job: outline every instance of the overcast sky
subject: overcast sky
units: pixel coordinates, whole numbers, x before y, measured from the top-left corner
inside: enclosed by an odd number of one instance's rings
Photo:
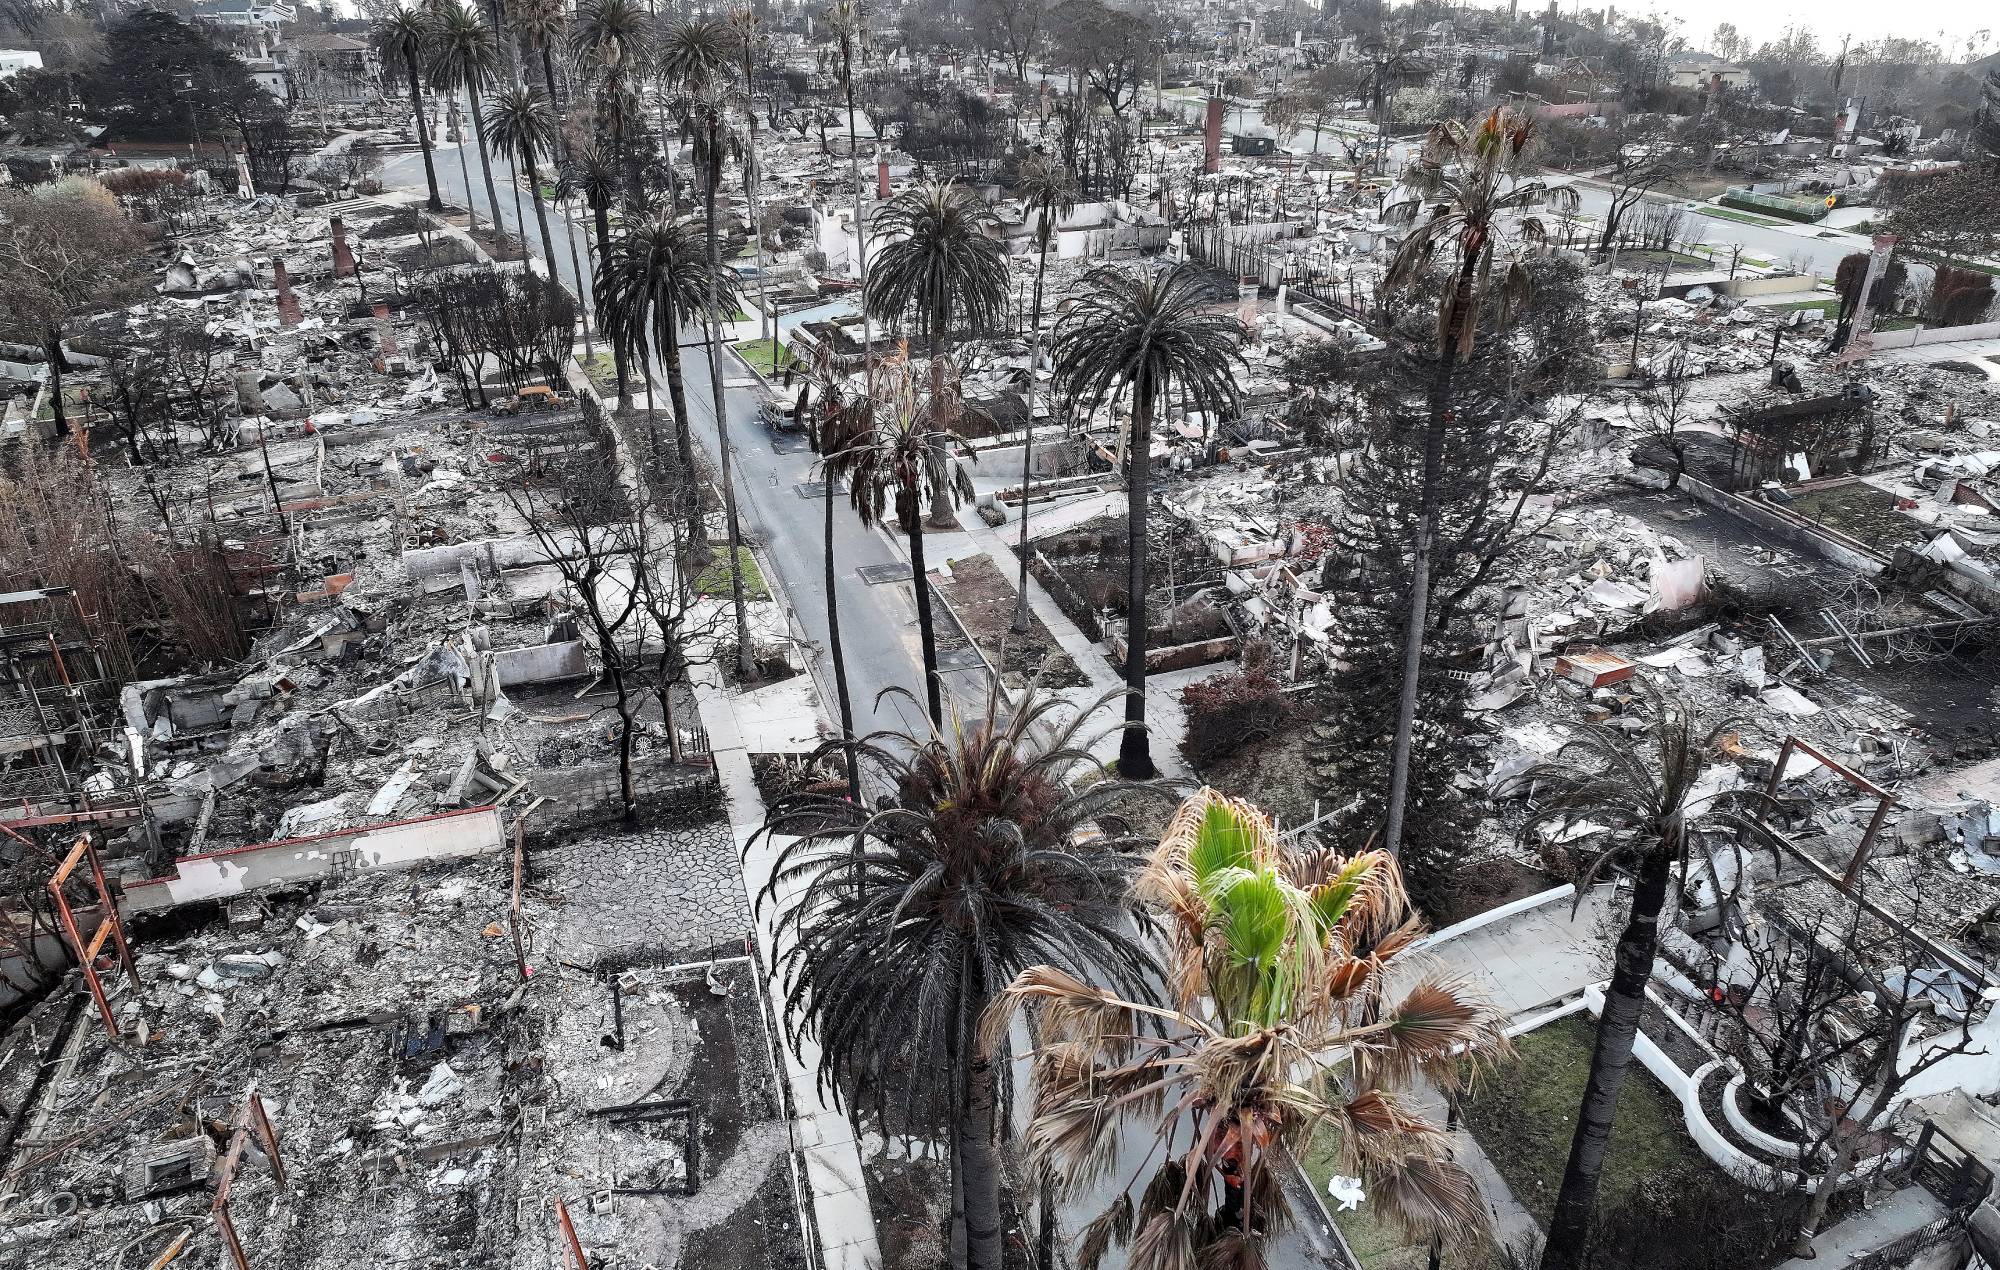
[[[1899,4],[1879,0],[1630,0],[1619,6],[1621,12],[1645,13],[1650,10],[1665,18],[1680,18],[1679,34],[1697,49],[1703,47],[1719,22],[1732,22],[1752,43],[1774,38],[1790,24],[1809,26],[1828,50],[1837,50],[1842,37],[1851,33],[1858,44],[1890,35],[1942,43],[1949,59],[1963,59],[1966,37],[1983,27],[1993,31],[1981,54],[1993,52],[2000,37],[2000,10],[1988,0],[1903,0]],[[1572,8],[1576,0],[1562,0],[1564,12]],[[1596,8],[1604,0],[1591,0],[1589,7]]]

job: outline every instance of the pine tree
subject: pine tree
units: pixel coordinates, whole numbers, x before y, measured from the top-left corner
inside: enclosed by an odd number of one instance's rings
[[[1470,844],[1471,821],[1456,777],[1470,765],[1463,713],[1467,672],[1479,670],[1491,623],[1477,612],[1479,599],[1505,580],[1509,555],[1533,521],[1521,496],[1539,489],[1569,421],[1550,417],[1527,393],[1552,386],[1520,373],[1534,336],[1524,328],[1511,340],[1482,349],[1456,367],[1437,496],[1439,516],[1431,563],[1431,604],[1422,667],[1401,860],[1410,888],[1427,910],[1441,918],[1453,903],[1453,878]],[[1437,352],[1417,333],[1429,319],[1416,302],[1397,325],[1396,351],[1387,366],[1355,378],[1363,454],[1341,485],[1343,504],[1320,580],[1335,595],[1333,636],[1342,665],[1331,678],[1329,719],[1316,726],[1310,756],[1322,781],[1322,804],[1343,809],[1328,821],[1333,840],[1358,844],[1385,823],[1390,757],[1401,682],[1402,636],[1409,611],[1424,464],[1424,425]]]

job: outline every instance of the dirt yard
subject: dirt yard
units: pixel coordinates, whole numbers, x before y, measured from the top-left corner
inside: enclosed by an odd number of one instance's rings
[[[1012,630],[1017,591],[988,556],[978,555],[951,562],[952,581],[937,584],[982,652],[1008,676],[1032,677],[1039,671],[1045,685],[1057,689],[1086,685],[1090,680],[1060,648],[1038,616],[1030,612],[1032,628],[1025,636]]]

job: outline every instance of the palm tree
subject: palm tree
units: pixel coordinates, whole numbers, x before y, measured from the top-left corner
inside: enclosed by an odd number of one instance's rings
[[[1407,1093],[1418,1077],[1450,1090],[1479,1062],[1507,1051],[1500,1013],[1436,972],[1403,973],[1423,928],[1406,897],[1394,859],[1377,850],[1353,855],[1287,850],[1268,816],[1206,787],[1184,801],[1155,848],[1136,886],[1163,931],[1166,1005],[1122,997],[1058,967],[1034,966],[1020,973],[982,1025],[984,1039],[998,1043],[1024,1007],[1036,1027],[1028,1147],[1073,1197],[1115,1175],[1120,1123],[1135,1119],[1158,1133],[1165,1156],[1140,1186],[1126,1188],[1079,1236],[1077,1261],[1092,1270],[1111,1246],[1127,1246],[1134,1270],[1266,1265],[1264,1240],[1293,1220],[1280,1180],[1284,1152],[1299,1150],[1320,1126],[1331,1126],[1346,1169],[1364,1178],[1370,1198],[1415,1234],[1458,1240],[1483,1232],[1486,1214],[1473,1180],[1449,1159],[1443,1131],[1415,1108]]]
[[[580,197],[593,214],[597,257],[596,272],[600,280],[609,274],[612,239],[609,221],[609,207],[618,198],[619,178],[615,159],[593,139],[570,148],[559,172],[556,190],[559,201]],[[611,340],[620,408],[629,410],[631,388],[626,344],[612,333]],[[593,281],[592,288],[594,306],[602,312],[601,281]]]
[[[890,511],[903,527],[911,559],[927,707],[933,726],[943,726],[944,715],[922,521],[924,502],[944,500],[952,507],[973,495],[972,483],[950,451],[961,444],[955,435],[938,429],[936,419],[955,416],[963,407],[936,404],[905,360],[878,364],[869,369],[869,428],[826,456],[827,479],[846,479],[852,504],[866,525],[879,525]],[[954,380],[944,390],[955,398],[958,389]]]
[[[919,736],[876,733],[858,743],[860,759],[895,800],[872,809],[836,796],[802,796],[775,806],[761,831],[780,849],[773,874],[758,903],[777,901],[773,959],[785,978],[789,1041],[817,1045],[819,1084],[844,1099],[885,1110],[893,1103],[919,1124],[941,1123],[948,1133],[954,1181],[954,1265],[1000,1270],[1003,1249],[995,1107],[999,1070],[992,1047],[977,1044],[977,1021],[1010,979],[1032,964],[1052,962],[1076,974],[1095,974],[1130,994],[1144,993],[1150,960],[1125,900],[1143,842],[1098,830],[1100,819],[1143,789],[1101,777],[1084,734],[1105,702],[1062,722],[1059,701],[1034,687],[1011,704],[996,682],[981,714]]]
[[[570,33],[571,52],[581,62],[595,62],[599,72],[599,115],[609,127],[609,143],[614,160],[626,173],[628,201],[639,202],[641,194],[637,171],[627,141],[632,120],[639,110],[634,85],[648,60],[648,16],[636,0],[587,0],[580,7]]]
[[[930,353],[950,333],[954,318],[961,318],[975,331],[989,328],[1004,310],[1007,294],[1007,267],[1001,244],[987,232],[998,224],[993,211],[968,188],[952,182],[925,182],[896,196],[878,211],[872,236],[885,243],[875,257],[864,298],[870,313],[894,326],[913,310]]]
[[[674,417],[679,465],[689,496],[686,510],[690,547],[698,554],[705,553],[707,539],[699,496],[699,487],[681,353],[681,332],[687,324],[714,308],[735,303],[734,275],[712,267],[700,227],[661,212],[624,229],[608,244],[598,292],[599,319],[615,345],[635,350],[648,385],[650,421],[652,382],[649,351],[664,364]]]
[[[735,67],[738,32],[726,19],[703,16],[673,23],[657,50],[657,70],[679,98],[683,115],[697,126],[704,163],[704,217],[710,272],[720,274],[720,239],[716,210],[724,150],[723,134]],[[747,681],[753,676],[754,663],[750,645],[740,546],[740,530],[733,480],[733,464],[719,349],[723,311],[718,305],[707,308],[708,336],[707,350],[718,439],[732,591],[737,624],[739,673]]]
[[[834,502],[839,483],[837,475],[846,462],[848,450],[874,432],[873,401],[866,391],[852,392],[846,359],[837,358],[822,340],[814,350],[794,407],[794,419],[805,423],[814,450],[819,454],[824,518],[823,577],[828,623],[828,652],[833,666],[842,742],[847,743],[844,759],[850,800],[858,805],[862,798],[857,757],[851,743],[855,738],[849,685],[840,628],[834,529]],[[793,372],[788,367],[784,380],[789,387]]]
[[[544,88],[551,103],[559,102],[552,49],[565,42],[568,31],[568,17],[563,0],[512,0],[511,6],[513,30],[536,52],[541,68]]]
[[[516,32],[537,55],[547,98],[558,119],[557,146],[560,167],[567,165],[571,144],[567,131],[561,125],[562,114],[551,49],[566,42],[568,27],[566,0],[513,0],[513,25]],[[575,235],[565,215],[565,239],[572,266],[581,293],[584,272],[576,248]],[[591,305],[581,305],[581,310],[586,356],[592,356]],[[566,198],[559,180],[556,197],[560,201]]]
[[[868,39],[866,21],[858,0],[834,0],[826,12],[826,26],[833,39],[838,57],[836,69],[845,99],[849,146],[848,157],[856,241],[856,271],[865,296],[871,275],[868,246],[870,233],[865,215],[866,204],[858,153],[858,135],[853,71],[856,61],[865,57]],[[873,321],[867,305],[862,307],[864,363],[873,359]],[[825,112],[820,113],[821,150],[825,151]]]
[[[986,232],[998,222],[990,209],[967,188],[953,183],[928,182],[901,193],[878,212],[873,233],[887,242],[877,256],[864,289],[864,308],[895,327],[914,309],[929,354],[932,379],[931,404],[941,408],[957,404],[958,396],[945,390],[945,381],[956,373],[939,344],[949,335],[956,315],[975,331],[989,328],[1005,307],[1008,271],[1000,244]],[[942,529],[957,527],[946,503],[936,501],[931,508],[931,524]],[[955,415],[934,420],[938,432],[957,431],[962,423]]]
[[[495,232],[504,239],[505,231],[492,173],[484,123],[477,99],[492,82],[500,64],[494,34],[468,5],[456,1],[439,5],[434,20],[436,34],[431,46],[429,70],[434,86],[466,93],[476,137],[485,188]],[[467,182],[468,205],[472,200],[469,178]]]
[[[729,19],[737,33],[744,88],[744,106],[748,135],[743,149],[742,172],[759,283],[760,336],[767,340],[775,340],[775,319],[769,299],[769,280],[765,265],[759,197],[761,170],[757,140],[757,117],[754,100],[754,67],[763,20],[754,9],[734,10]]]
[[[1150,278],[1134,278],[1109,267],[1088,274],[1074,304],[1057,329],[1052,351],[1056,391],[1088,413],[1118,394],[1130,395],[1131,425],[1127,447],[1127,605],[1125,667],[1127,729],[1120,740],[1120,773],[1141,780],[1154,774],[1144,717],[1147,642],[1146,573],[1148,497],[1151,435],[1156,412],[1172,387],[1187,408],[1216,412],[1234,411],[1238,397],[1235,377],[1243,363],[1239,348],[1241,329],[1232,316],[1202,312],[1214,293],[1198,265],[1183,263]]]
[[[1431,560],[1440,512],[1438,490],[1456,365],[1472,356],[1482,308],[1496,298],[1503,321],[1519,310],[1528,293],[1528,276],[1515,259],[1493,279],[1495,259],[1510,255],[1502,231],[1503,220],[1516,219],[1521,240],[1537,244],[1546,237],[1542,221],[1530,212],[1542,205],[1573,212],[1579,199],[1574,188],[1522,177],[1533,122],[1510,110],[1494,110],[1472,133],[1456,120],[1443,121],[1432,130],[1420,160],[1405,177],[1418,197],[1384,207],[1383,219],[1412,226],[1383,280],[1386,291],[1408,290],[1441,256],[1452,259],[1455,274],[1439,305],[1435,367],[1428,390],[1418,535],[1413,547],[1410,603],[1405,626],[1402,670],[1384,830],[1384,847],[1393,854],[1400,851],[1429,601]]]
[[[557,147],[557,124],[549,99],[537,88],[517,85],[496,96],[485,113],[485,127],[491,133],[494,146],[513,152],[526,172],[529,196],[534,206],[548,274],[560,284],[552,234],[541,193],[537,160],[540,155],[554,153]]]
[[[1034,233],[1037,253],[1031,320],[1030,362],[1026,397],[1027,424],[1024,439],[1022,498],[1019,532],[1020,575],[1013,631],[1025,634],[1031,630],[1028,596],[1028,495],[1032,481],[1032,448],[1035,400],[1041,333],[1041,316],[1048,251],[1058,222],[1073,210],[1077,197],[1076,184],[1066,168],[1036,153],[1021,165],[1015,191],[1028,215],[1035,217]]]
[[[443,207],[437,184],[420,79],[420,70],[427,59],[432,31],[430,19],[417,10],[399,9],[376,24],[373,34],[379,53],[393,66],[401,67],[407,76],[417,136],[422,153],[428,188],[427,210],[440,213]]]
[[[1584,724],[1551,762],[1531,768],[1523,777],[1534,798],[1534,810],[1520,832],[1525,836],[1545,829],[1562,842],[1578,834],[1601,849],[1577,885],[1578,903],[1601,871],[1615,864],[1631,869],[1634,882],[1629,914],[1617,940],[1585,1091],[1541,1263],[1545,1270],[1568,1270],[1581,1264],[1608,1143],[1660,941],[1660,925],[1676,868],[1685,868],[1693,840],[1710,831],[1744,827],[1743,809],[1762,799],[1752,791],[1731,791],[1712,796],[1696,789],[1707,767],[1728,761],[1721,744],[1730,722],[1703,731],[1691,707],[1650,693],[1655,717],[1645,746],[1622,731],[1602,724]]]

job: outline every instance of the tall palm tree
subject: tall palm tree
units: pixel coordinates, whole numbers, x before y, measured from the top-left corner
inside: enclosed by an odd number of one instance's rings
[[[636,352],[651,395],[651,356],[657,356],[665,368],[682,477],[689,491],[687,514],[690,547],[699,554],[705,552],[707,538],[698,494],[699,486],[681,352],[681,331],[700,315],[735,302],[734,275],[713,267],[701,229],[691,221],[680,221],[663,212],[625,227],[609,244],[597,294],[601,322],[616,347],[622,344]]]
[[[566,42],[569,26],[567,7],[563,0],[511,0],[509,7],[513,29],[536,54],[541,68],[544,87],[551,104],[559,101],[552,49]]]
[[[594,64],[598,73],[598,114],[608,127],[611,154],[626,174],[628,200],[637,204],[641,195],[637,170],[628,141],[630,129],[639,109],[635,88],[649,58],[649,20],[645,9],[635,0],[584,0],[570,31],[571,51],[580,63]]]
[[[1603,724],[1585,724],[1553,760],[1530,769],[1524,776],[1536,807],[1520,832],[1525,836],[1545,829],[1564,842],[1577,834],[1600,851],[1576,886],[1579,904],[1593,879],[1613,864],[1630,869],[1634,882],[1629,914],[1619,935],[1593,1049],[1591,1066],[1542,1260],[1543,1270],[1568,1270],[1581,1264],[1609,1139],[1660,942],[1660,925],[1677,867],[1684,869],[1694,840],[1707,831],[1739,829],[1747,822],[1742,811],[1762,798],[1752,791],[1730,791],[1711,797],[1697,790],[1706,768],[1728,761],[1721,744],[1728,722],[1704,731],[1691,707],[1650,693],[1654,716],[1646,744]]]
[[[1090,757],[1086,730],[1099,717],[1097,707],[1063,720],[1058,700],[1034,687],[1012,704],[995,683],[982,714],[915,737],[881,732],[862,739],[857,750],[876,782],[897,792],[893,801],[871,809],[836,796],[806,796],[778,803],[762,830],[781,851],[760,903],[778,902],[773,957],[784,977],[790,1042],[817,1044],[819,1083],[839,1097],[884,1109],[898,1105],[918,1124],[942,1124],[948,1135],[954,1179],[954,1265],[1000,1270],[1003,1251],[996,1113],[1000,1064],[977,1040],[978,1019],[1011,978],[1032,964],[1051,962],[1075,974],[1096,974],[1126,993],[1143,994],[1150,962],[1125,901],[1143,843],[1098,830],[1100,819],[1141,792],[1117,780],[1085,781],[1103,772]]]
[[[563,115],[551,49],[566,43],[568,31],[567,0],[513,0],[511,17],[515,32],[537,56],[547,99],[557,116],[557,153],[560,167],[567,165],[571,146],[569,135],[561,125]],[[584,271],[576,249],[575,235],[565,214],[565,240],[580,293],[583,286]],[[591,305],[580,305],[586,356],[592,355]],[[559,181],[556,199],[565,198]]]
[[[944,384],[956,372],[942,346],[958,317],[974,332],[990,328],[1005,309],[1008,271],[1000,244],[986,232],[998,223],[991,209],[967,188],[950,182],[927,182],[897,195],[877,213],[873,233],[886,243],[877,254],[864,290],[864,308],[896,328],[907,313],[915,312],[929,357],[932,380],[931,404],[942,409],[960,401]],[[942,528],[957,527],[945,502],[932,503],[930,524]],[[940,433],[959,430],[962,421],[956,417],[940,417],[933,422]]]
[[[737,59],[738,32],[726,19],[704,16],[673,22],[656,51],[656,68],[679,100],[681,113],[697,128],[704,162],[704,219],[711,272],[721,273],[717,199],[725,150],[724,133]],[[740,530],[733,479],[733,463],[719,348],[724,311],[717,305],[707,309],[707,351],[720,455],[731,582],[737,626],[739,672],[746,681],[754,674],[740,552]]]
[[[951,451],[962,446],[956,436],[937,427],[938,417],[953,417],[960,407],[933,403],[932,392],[904,360],[869,367],[869,428],[827,456],[828,479],[845,479],[850,487],[850,501],[865,524],[873,526],[892,513],[904,530],[911,561],[927,707],[933,726],[943,726],[944,713],[922,521],[924,502],[943,499],[952,507],[974,495],[971,482]],[[955,396],[958,388],[954,379],[943,390]]]
[[[597,258],[596,273],[600,281],[592,284],[594,306],[602,312],[601,281],[609,272],[612,238],[609,221],[609,208],[618,197],[620,180],[614,157],[593,139],[570,148],[558,173],[557,196],[561,201],[579,197],[592,212]],[[631,386],[626,344],[608,332],[612,347],[620,409],[629,409]]]
[[[1029,1146],[1073,1196],[1117,1175],[1118,1125],[1134,1119],[1157,1132],[1164,1155],[1134,1197],[1130,1186],[1078,1236],[1078,1263],[1093,1270],[1110,1246],[1127,1246],[1133,1270],[1267,1265],[1263,1241],[1293,1220],[1280,1183],[1282,1153],[1300,1148],[1317,1127],[1331,1124],[1347,1167],[1368,1182],[1369,1198],[1415,1232],[1460,1239],[1483,1231],[1486,1217],[1475,1182],[1448,1158],[1443,1131],[1414,1108],[1408,1093],[1418,1077],[1453,1088],[1468,1066],[1507,1050],[1500,1013],[1437,973],[1400,974],[1424,928],[1408,902],[1393,858],[1375,850],[1352,856],[1287,850],[1262,811],[1204,788],[1184,802],[1154,849],[1135,890],[1158,915],[1165,947],[1166,1004],[1124,998],[1059,967],[1034,966],[1020,973],[982,1024],[983,1039],[997,1044],[1023,1007],[1037,1025]]]
[[[763,20],[754,9],[745,8],[732,12],[729,19],[737,33],[744,89],[744,111],[748,135],[743,151],[742,172],[759,283],[760,335],[767,340],[775,339],[775,317],[769,299],[769,280],[765,265],[759,196],[761,169],[757,139],[758,123],[754,100],[755,56],[762,40]]]
[[[468,4],[450,0],[436,8],[434,36],[428,66],[434,86],[449,90],[465,92],[474,128],[488,204],[495,233],[505,237],[487,143],[485,126],[478,98],[493,81],[500,65],[494,34]],[[468,204],[473,200],[469,180],[467,184]]]
[[[1022,497],[1019,531],[1020,574],[1013,631],[1024,634],[1031,630],[1028,596],[1028,532],[1029,492],[1033,476],[1032,459],[1035,396],[1041,339],[1041,319],[1048,252],[1059,220],[1073,210],[1079,193],[1067,168],[1037,153],[1021,165],[1015,191],[1026,213],[1035,218],[1034,233],[1037,255],[1031,318],[1030,362],[1026,398],[1027,423],[1024,438]]]
[[[517,85],[497,95],[486,109],[484,122],[495,146],[513,152],[526,173],[529,197],[535,209],[548,275],[560,281],[552,234],[541,192],[537,160],[540,156],[555,153],[557,146],[557,123],[549,101],[539,88]]]
[[[1131,421],[1126,453],[1128,555],[1125,670],[1127,730],[1122,734],[1119,761],[1121,774],[1144,780],[1155,773],[1144,716],[1147,641],[1146,566],[1151,433],[1156,414],[1171,387],[1187,408],[1213,412],[1234,411],[1238,399],[1236,375],[1242,366],[1240,326],[1232,316],[1203,312],[1215,295],[1200,267],[1188,261],[1148,278],[1135,278],[1109,267],[1088,274],[1074,305],[1058,326],[1052,348],[1057,393],[1087,412],[1123,393],[1130,402]]]
[[[1007,294],[1007,268],[1003,248],[989,232],[998,225],[994,212],[967,187],[951,182],[925,182],[896,196],[877,212],[872,234],[882,245],[876,254],[863,300],[872,315],[895,326],[913,311],[929,353],[950,334],[956,318],[974,331],[989,329],[1005,309]]]
[[[864,442],[874,430],[873,402],[866,391],[852,391],[848,359],[836,357],[822,340],[814,350],[794,405],[794,419],[805,424],[814,449],[821,457],[822,498],[824,515],[823,578],[828,624],[828,651],[833,667],[842,741],[848,743],[844,758],[850,801],[860,804],[859,762],[851,743],[855,738],[849,683],[840,628],[834,529],[834,502],[849,448]],[[789,387],[793,372],[788,367],[784,380]]]
[[[1528,276],[1508,249],[1502,222],[1516,219],[1521,240],[1538,243],[1546,237],[1543,222],[1531,212],[1544,204],[1565,213],[1578,206],[1576,190],[1525,177],[1532,122],[1527,116],[1496,109],[1473,131],[1450,119],[1433,128],[1420,159],[1404,177],[1417,196],[1383,208],[1384,220],[1411,226],[1383,280],[1385,291],[1407,290],[1442,257],[1454,270],[1439,306],[1436,327],[1437,357],[1428,394],[1418,535],[1413,547],[1410,602],[1404,631],[1403,660],[1383,841],[1392,854],[1400,850],[1408,795],[1410,762],[1429,603],[1431,561],[1441,508],[1438,492],[1456,365],[1472,356],[1482,310],[1493,300],[1504,321],[1520,308],[1528,293]],[[1508,265],[1494,278],[1494,264],[1503,258]]]
[[[436,178],[420,77],[420,72],[428,57],[432,26],[429,18],[418,10],[398,9],[375,25],[373,35],[378,51],[392,67],[399,67],[406,73],[417,135],[423,157],[428,189],[427,209],[436,214],[443,209]]]
[[[868,245],[870,233],[865,214],[865,196],[858,151],[858,136],[854,71],[856,62],[865,58],[868,42],[868,30],[859,0],[834,0],[826,12],[826,25],[837,52],[836,72],[844,94],[849,142],[848,158],[856,235],[857,275],[865,295],[870,277]],[[872,317],[865,303],[862,311],[864,359],[873,357]],[[822,121],[821,138],[824,151],[824,125]]]

